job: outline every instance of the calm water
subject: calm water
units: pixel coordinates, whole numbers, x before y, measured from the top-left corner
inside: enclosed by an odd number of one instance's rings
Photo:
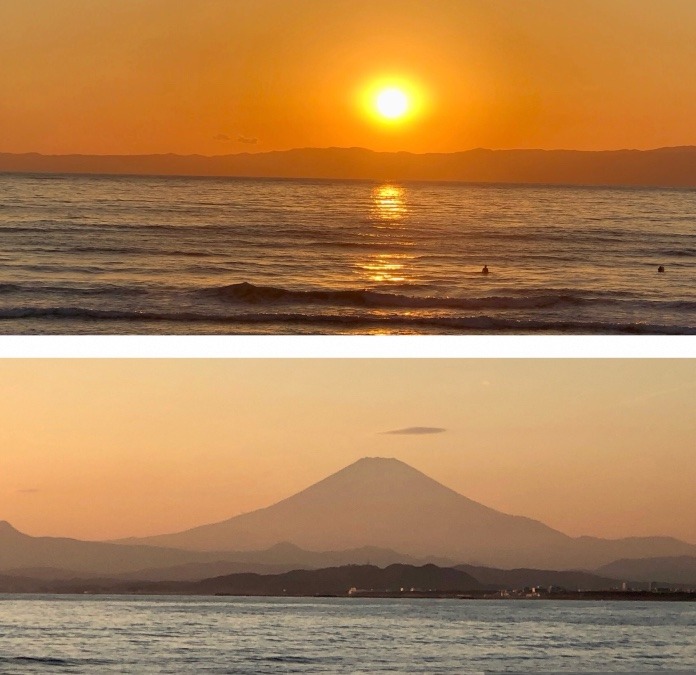
[[[696,663],[696,606],[692,603],[410,600],[158,597],[0,596],[0,673],[62,672],[255,673],[307,672],[365,673],[385,672],[470,673],[489,671],[624,671],[691,670]]]
[[[379,184],[366,182],[0,175],[0,333],[190,334],[195,333],[556,333],[696,333],[696,190],[590,188],[445,184]],[[492,269],[488,277],[479,273],[484,263]],[[666,266],[666,274],[656,274],[659,263]]]

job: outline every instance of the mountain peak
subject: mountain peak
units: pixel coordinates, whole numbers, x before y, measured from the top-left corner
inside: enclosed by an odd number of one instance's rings
[[[369,456],[365,456],[355,461],[354,464],[358,464],[368,462],[397,462],[403,464],[403,462],[392,457]]]
[[[373,472],[397,474],[398,473],[407,473],[413,475],[419,475],[432,480],[420,471],[401,460],[391,457],[367,456],[361,458],[339,470],[334,475],[357,472]]]
[[[455,494],[453,491],[406,463],[395,458],[377,457],[364,457],[339,470],[284,501],[288,503],[304,499],[309,495],[324,494],[327,500],[333,504],[342,496],[346,501],[365,500],[374,497],[381,503],[385,498],[385,491],[396,490],[405,498],[409,494],[420,493],[431,494],[435,491],[441,494]],[[458,495],[462,500],[467,498]]]
[[[0,535],[10,534],[17,535],[22,534],[7,521],[3,520],[0,523]]]
[[[346,470],[361,468],[368,468],[372,469],[379,468],[390,469],[405,468],[413,472],[415,469],[404,462],[395,458],[389,457],[371,457],[367,456],[357,460],[343,469]]]
[[[290,554],[305,553],[305,551],[296,545],[291,542],[284,541],[273,545],[266,552],[268,553],[290,555]]]

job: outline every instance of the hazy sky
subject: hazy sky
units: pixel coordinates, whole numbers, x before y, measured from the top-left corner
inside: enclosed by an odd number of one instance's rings
[[[27,533],[96,538],[160,533],[216,521],[279,501],[364,456],[397,457],[470,498],[505,512],[533,517],[572,535],[619,536],[665,534],[696,542],[696,512],[693,495],[696,382],[696,360],[245,360],[2,360],[0,364],[0,516]]]
[[[696,4],[693,0],[13,0],[0,0],[0,151],[58,153],[187,153],[220,154],[311,146],[362,146],[377,150],[452,151],[476,147],[605,149],[696,144],[696,92],[693,71],[696,60]],[[386,124],[366,113],[363,98],[379,83],[401,82],[412,92],[417,111],[402,123]]]

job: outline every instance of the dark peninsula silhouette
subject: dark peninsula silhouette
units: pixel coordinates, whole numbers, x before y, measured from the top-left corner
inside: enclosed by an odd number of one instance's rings
[[[499,577],[497,581],[483,582],[460,569],[439,567],[431,564],[420,566],[396,564],[382,568],[372,565],[354,565],[308,570],[296,570],[280,574],[240,573],[213,577],[195,581],[171,581],[125,580],[105,577],[42,579],[0,574],[0,593],[130,594],[272,596],[309,596],[421,598],[434,597],[471,599],[482,598],[537,598],[601,600],[696,600],[696,591],[692,588],[671,587],[663,582],[637,587],[587,574],[559,573],[542,570],[517,570],[507,574],[503,571],[477,569],[481,576],[492,573]]]

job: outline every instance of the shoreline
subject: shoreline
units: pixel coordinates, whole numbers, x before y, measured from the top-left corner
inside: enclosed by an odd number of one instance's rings
[[[343,594],[278,593],[242,593],[220,592],[202,593],[198,592],[138,591],[89,590],[67,589],[63,591],[20,591],[0,593],[0,601],[9,597],[37,596],[122,597],[196,597],[209,598],[232,597],[236,598],[355,599],[386,599],[419,600],[424,599],[478,601],[482,600],[509,601],[601,601],[638,602],[696,602],[696,591],[655,592],[651,591],[586,591],[530,594],[532,593],[497,591],[474,592],[458,591],[356,591]]]

